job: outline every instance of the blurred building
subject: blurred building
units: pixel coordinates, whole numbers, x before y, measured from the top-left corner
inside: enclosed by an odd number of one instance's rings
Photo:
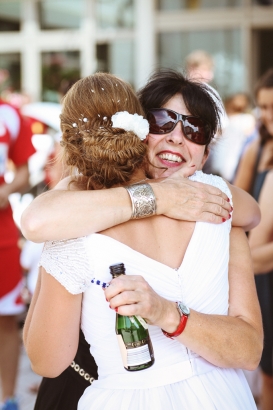
[[[0,0],[0,68],[5,68],[9,70],[13,88],[17,88],[30,95],[33,100],[56,101],[61,80],[69,81],[96,71],[109,71],[128,81],[136,88],[144,84],[151,71],[158,66],[178,68],[183,68],[186,56],[195,49],[204,49],[214,57],[215,65],[215,76],[213,82],[222,97],[241,91],[251,93],[253,83],[268,67],[273,66],[273,0],[267,0],[28,0]]]

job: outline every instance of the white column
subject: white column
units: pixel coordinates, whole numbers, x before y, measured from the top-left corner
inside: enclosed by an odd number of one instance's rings
[[[39,25],[36,7],[36,0],[22,0],[22,24],[21,35],[23,39],[23,44],[21,52],[21,73],[22,91],[23,91],[29,94],[33,101],[38,101],[41,97],[41,62],[40,51],[36,42],[39,32]]]
[[[85,7],[84,14],[83,18],[81,22],[81,27],[79,35],[81,36],[80,49],[80,68],[82,77],[87,76],[95,72],[97,66],[96,55],[96,40],[95,31],[96,27],[95,12],[95,0],[85,0]]]
[[[152,71],[155,69],[156,59],[156,48],[154,19],[155,15],[155,0],[135,0],[134,4],[135,10],[135,84],[136,89],[144,85]]]

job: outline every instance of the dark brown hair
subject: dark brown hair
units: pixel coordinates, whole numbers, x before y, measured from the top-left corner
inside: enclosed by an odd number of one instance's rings
[[[206,125],[206,130],[211,136],[211,140],[216,133],[221,131],[220,118],[222,111],[222,103],[220,99],[213,89],[206,84],[189,79],[180,72],[170,69],[160,69],[152,75],[145,86],[139,90],[138,95],[141,104],[144,110],[146,115],[149,110],[153,108],[160,108],[170,100],[174,95],[179,94],[182,96],[186,106],[190,113],[195,116],[201,118]]]
[[[255,87],[255,92],[254,90],[256,100],[261,89],[266,89],[273,88],[273,68],[267,70],[263,76],[259,79]],[[272,139],[272,136],[268,131],[264,124],[260,123],[259,128],[259,133],[261,141],[261,145],[263,146],[268,140]]]
[[[97,73],[77,81],[69,90],[63,99],[63,105],[61,119],[62,140],[61,144],[64,148],[64,156],[66,164],[71,167],[71,172],[74,177],[72,181],[81,182],[84,189],[96,189],[107,188],[128,182],[131,178],[134,172],[145,164],[147,160],[147,146],[131,131],[112,127],[111,118],[114,113],[121,111],[127,111],[131,114],[145,115],[138,99],[131,86],[115,76],[107,73]],[[75,171],[80,175],[75,177]]]

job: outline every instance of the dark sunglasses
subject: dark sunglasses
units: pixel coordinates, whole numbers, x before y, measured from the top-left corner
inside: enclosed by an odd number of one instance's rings
[[[148,111],[147,118],[149,125],[151,134],[166,134],[172,131],[180,120],[182,124],[182,128],[185,138],[194,143],[200,145],[206,145],[211,141],[212,135],[208,128],[200,118],[195,116],[183,115],[171,110],[163,108],[156,108]]]

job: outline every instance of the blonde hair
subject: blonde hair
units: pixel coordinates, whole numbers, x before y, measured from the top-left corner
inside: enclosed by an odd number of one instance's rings
[[[71,168],[72,181],[81,182],[84,189],[101,189],[128,182],[136,170],[146,164],[147,154],[147,145],[140,140],[132,131],[112,127],[111,116],[120,111],[127,111],[131,114],[145,115],[138,99],[131,86],[115,76],[107,73],[97,73],[77,81],[66,94],[63,100],[63,108],[60,116],[61,120],[62,140],[61,144],[64,148],[64,157],[66,164]],[[75,177],[75,170],[80,175]]]
[[[214,61],[211,55],[205,51],[203,50],[196,50],[192,52],[186,57],[185,63],[186,61],[186,70],[190,71],[190,70],[199,68],[200,66],[205,65],[211,68],[215,67],[214,66]]]

